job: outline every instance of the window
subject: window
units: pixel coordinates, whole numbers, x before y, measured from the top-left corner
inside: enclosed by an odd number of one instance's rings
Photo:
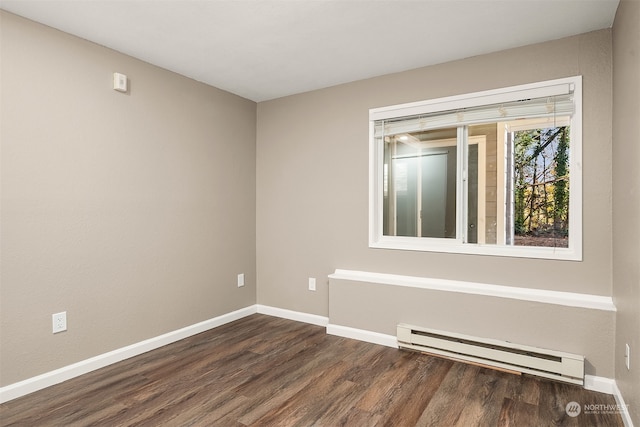
[[[572,260],[582,260],[581,170],[581,77],[563,79],[370,110],[370,247],[381,248]]]

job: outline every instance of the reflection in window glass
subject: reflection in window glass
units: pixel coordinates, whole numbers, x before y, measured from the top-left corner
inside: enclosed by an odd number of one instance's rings
[[[384,144],[384,156],[385,162],[383,166],[385,188],[383,205],[384,217],[384,235],[395,236],[456,238],[456,195],[457,163],[456,128],[436,131],[404,133],[385,137]]]

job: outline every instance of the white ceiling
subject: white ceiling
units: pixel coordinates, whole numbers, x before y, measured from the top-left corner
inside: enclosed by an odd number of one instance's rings
[[[0,0],[0,8],[89,40],[170,70],[255,101],[262,101],[367,78],[611,27],[620,0],[203,0]]]

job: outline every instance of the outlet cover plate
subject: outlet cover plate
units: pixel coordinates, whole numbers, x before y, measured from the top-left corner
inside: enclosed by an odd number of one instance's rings
[[[62,332],[67,330],[67,324],[66,311],[64,312],[57,313],[52,315],[52,331],[54,334],[57,333]]]

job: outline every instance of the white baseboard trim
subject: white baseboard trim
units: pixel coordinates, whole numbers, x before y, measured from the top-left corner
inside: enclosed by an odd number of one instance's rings
[[[631,419],[631,416],[629,412],[629,407],[625,402],[623,397],[618,387],[616,382],[614,381],[613,385],[614,389],[614,393],[613,394],[617,404],[622,410],[620,411],[625,427],[633,427],[633,423]]]
[[[614,391],[616,387],[616,384],[614,379],[589,375],[585,375],[584,380],[584,388],[588,390],[593,391],[614,395]]]
[[[607,378],[587,375],[585,375],[585,383],[584,387],[585,389],[608,394],[613,395],[624,423],[625,427],[634,427],[627,406],[615,380]]]
[[[255,304],[202,322],[121,348],[30,378],[4,387],[0,388],[0,404],[90,372],[164,346],[180,340],[231,322],[256,313],[258,308]]]
[[[321,316],[274,307],[257,304],[257,313],[273,316],[320,326],[327,326],[328,322],[328,317]]]
[[[334,324],[327,324],[327,334],[354,339],[362,341],[394,348],[398,348],[397,340],[396,336],[384,334],[376,332],[358,329]]]

